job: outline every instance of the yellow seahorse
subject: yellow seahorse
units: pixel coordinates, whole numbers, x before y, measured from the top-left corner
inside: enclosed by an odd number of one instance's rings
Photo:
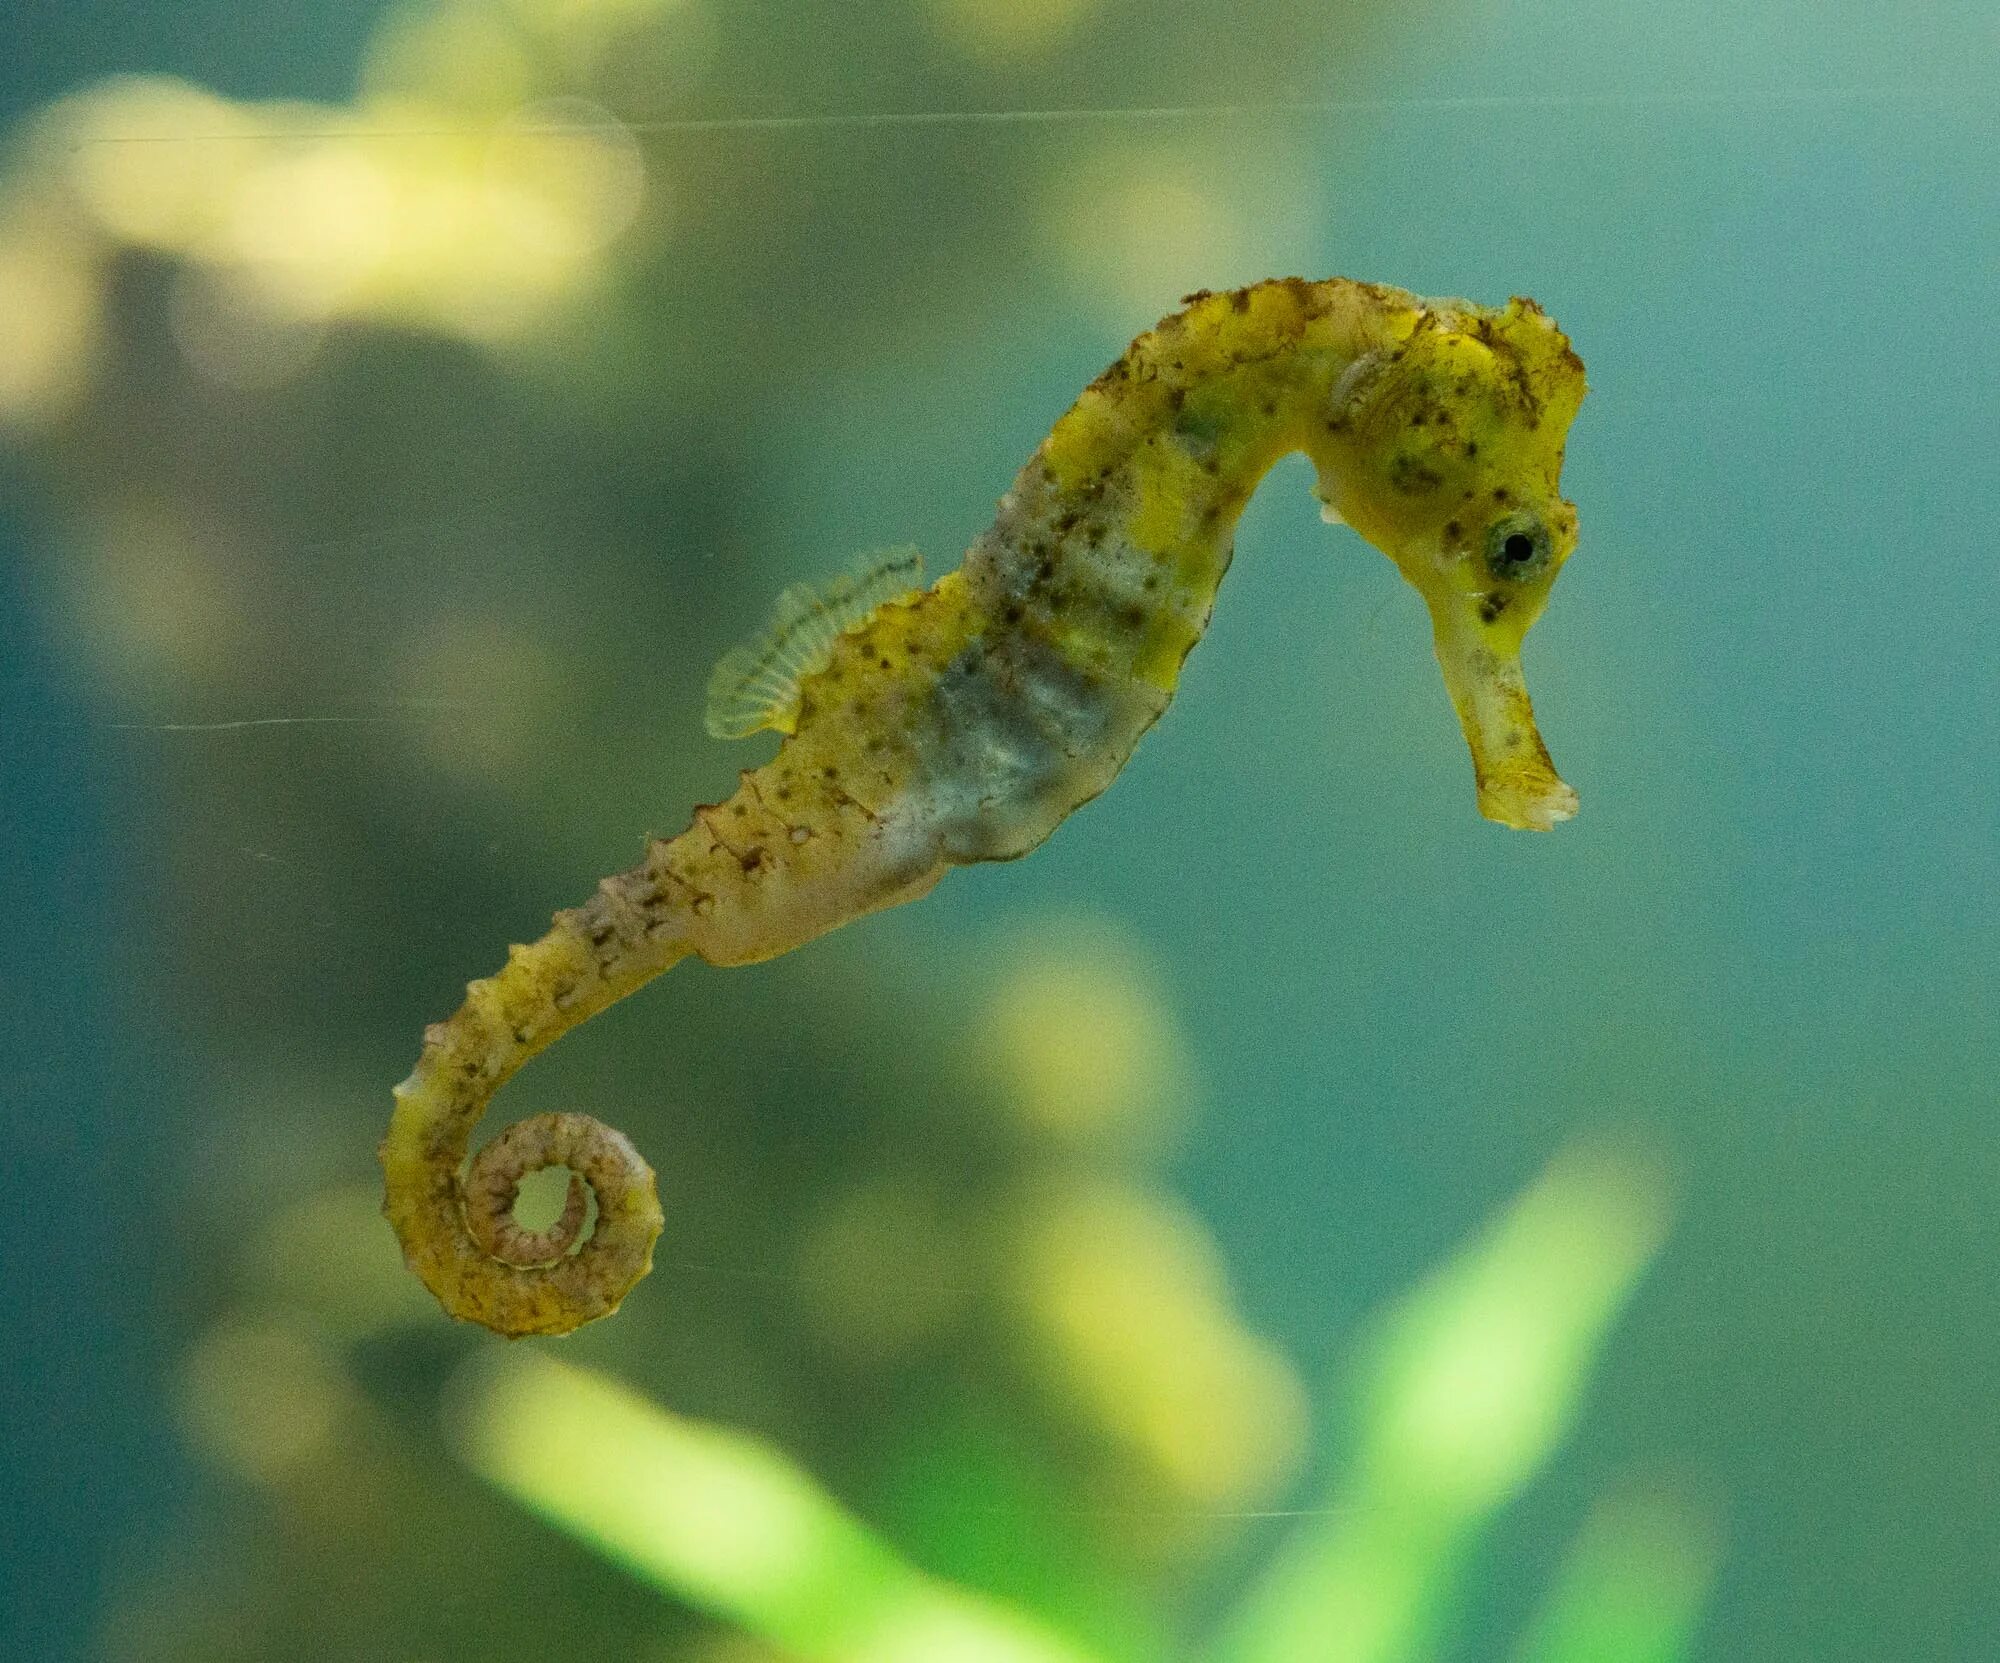
[[[863,914],[924,895],[952,865],[1023,856],[1109,783],[1170,699],[1231,558],[1233,526],[1259,478],[1284,454],[1306,452],[1325,508],[1385,552],[1428,602],[1438,659],[1473,755],[1481,813],[1508,826],[1545,830],[1577,808],[1539,738],[1518,661],[1521,643],[1576,541],[1576,514],[1558,488],[1565,435],[1585,391],[1582,362],[1534,301],[1516,298],[1497,310],[1354,281],[1285,279],[1188,299],[1093,383],[1040,444],[959,569],[918,591],[914,558],[902,553],[847,579],[829,597],[788,590],[771,633],[720,666],[709,713],[715,732],[776,728],[787,736],[773,758],[632,870],[612,877],[491,978],[473,982],[457,1015],[429,1029],[382,1146],[388,1215],[412,1267],[451,1313],[510,1335],[565,1332],[612,1311],[647,1270],[662,1221],[651,1170],[622,1134],[583,1114],[547,1114],[509,1126],[461,1172],[472,1129],[503,1082],[543,1046],[691,953],[719,966],[767,960]],[[511,1216],[521,1178],[548,1165],[571,1170],[567,1204],[555,1226],[529,1233]]]

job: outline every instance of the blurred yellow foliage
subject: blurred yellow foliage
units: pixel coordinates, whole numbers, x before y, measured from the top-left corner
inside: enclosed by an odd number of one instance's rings
[[[100,342],[100,298],[94,251],[88,238],[79,235],[61,212],[42,202],[17,202],[0,209],[0,428],[39,428],[66,414],[89,390]]]
[[[928,0],[938,29],[954,46],[976,61],[998,64],[1036,58],[1055,49],[1101,7],[1102,0]]]
[[[1016,940],[995,950],[998,971],[976,1018],[980,1057],[1000,1088],[1004,1102],[1034,1130],[1063,1144],[1121,1148],[1157,1146],[1179,1125],[1193,1088],[1188,1046],[1169,1008],[1161,977],[1136,940],[1109,922],[1080,918],[1045,918],[1022,927]]]
[[[1124,320],[1156,314],[1173,296],[1195,285],[1220,288],[1290,269],[1304,229],[1315,226],[1323,210],[1315,184],[1283,149],[1275,149],[1253,176],[1245,176],[1235,153],[1197,141],[1148,142],[1141,130],[1084,140],[1073,164],[1049,176],[1043,196],[1043,235],[1073,283],[1080,303]]]
[[[1056,1179],[1025,1194],[1001,1214],[999,1257],[1011,1280],[1011,1297],[1026,1318],[1030,1360],[1061,1405],[1073,1405],[1136,1455],[1158,1483],[1195,1508],[1228,1509],[1269,1494],[1289,1476],[1300,1453],[1305,1427],[1305,1393],[1283,1357],[1242,1327],[1231,1306],[1221,1257],[1201,1223],[1182,1206],[1125,1187]]]
[[[268,344],[283,324],[362,318],[413,323],[495,347],[516,339],[596,281],[606,248],[630,225],[648,196],[647,166],[628,128],[599,105],[574,97],[540,98],[494,51],[476,56],[482,98],[384,92],[348,110],[289,103],[239,105],[171,78],[117,77],[51,106],[35,128],[44,170],[66,186],[68,220],[0,223],[0,284],[12,283],[17,388],[0,377],[0,416],[29,412],[76,368],[103,263],[76,253],[127,247],[180,256],[198,284],[175,321],[189,360],[230,385],[270,385],[303,368],[309,353],[274,358]],[[418,53],[434,45],[430,29],[501,31],[492,16],[452,10],[402,37]],[[442,52],[462,78],[467,58]]]
[[[805,1231],[799,1254],[801,1311],[816,1334],[851,1360],[879,1366],[909,1352],[963,1312],[970,1292],[971,1272],[955,1221],[934,1188],[913,1177],[884,1176],[834,1193]]]
[[[227,1317],[190,1350],[183,1362],[180,1414],[190,1440],[225,1468],[254,1483],[275,1484],[291,1480],[330,1455],[359,1404],[338,1355],[303,1321],[283,1315]]]

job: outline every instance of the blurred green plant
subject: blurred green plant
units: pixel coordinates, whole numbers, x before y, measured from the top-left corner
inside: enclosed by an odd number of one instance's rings
[[[1608,1329],[1661,1245],[1666,1217],[1659,1177],[1633,1157],[1595,1149],[1562,1156],[1490,1229],[1376,1323],[1343,1398],[1355,1421],[1348,1470],[1197,1656],[1218,1663],[1405,1663],[1434,1654],[1462,1560],[1499,1509],[1546,1467],[1572,1423]],[[1086,1651],[997,1602],[952,1590],[907,1564],[768,1444],[676,1417],[591,1371],[512,1353],[477,1365],[462,1390],[456,1442],[470,1465],[516,1500],[669,1594],[736,1622],[792,1657],[834,1663],[1084,1663]],[[1592,1518],[1520,1655],[1528,1663],[1672,1663],[1681,1656],[1716,1563],[1712,1527],[1700,1505],[1670,1492],[1643,1490],[1605,1504]]]
[[[1588,1519],[1552,1591],[1517,1653],[1518,1663],[1672,1663],[1687,1655],[1719,1563],[1720,1539],[1712,1503],[1673,1481],[1633,1487],[1605,1499]]]
[[[1354,1425],[1348,1470],[1322,1518],[1303,1530],[1250,1593],[1224,1634],[1220,1663],[1399,1663],[1429,1655],[1467,1553],[1499,1509],[1544,1468],[1568,1431],[1609,1327],[1660,1247],[1666,1222],[1660,1178],[1632,1156],[1576,1149],[1558,1159],[1482,1236],[1391,1311],[1368,1338],[1350,1392]]]
[[[600,1375],[532,1354],[509,1355],[481,1364],[467,1389],[459,1441],[469,1464],[533,1511],[575,1534],[660,1589],[736,1623],[809,1663],[1086,1663],[1086,1654],[1002,1605],[950,1588],[910,1566],[778,1452],[761,1441],[684,1419],[649,1403]]]

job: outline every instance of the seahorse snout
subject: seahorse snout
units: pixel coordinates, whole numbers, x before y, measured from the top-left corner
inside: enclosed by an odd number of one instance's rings
[[[1546,831],[1575,815],[1580,803],[1576,792],[1559,777],[1539,732],[1517,653],[1501,650],[1451,616],[1434,613],[1437,657],[1472,756],[1477,783],[1479,812],[1488,819],[1516,829]]]

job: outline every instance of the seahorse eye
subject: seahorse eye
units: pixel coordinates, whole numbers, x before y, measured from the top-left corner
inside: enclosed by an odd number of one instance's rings
[[[1486,542],[1486,563],[1495,577],[1516,582],[1531,580],[1546,570],[1551,559],[1551,540],[1547,528],[1538,517],[1528,514],[1512,514],[1496,522],[1488,531]]]

